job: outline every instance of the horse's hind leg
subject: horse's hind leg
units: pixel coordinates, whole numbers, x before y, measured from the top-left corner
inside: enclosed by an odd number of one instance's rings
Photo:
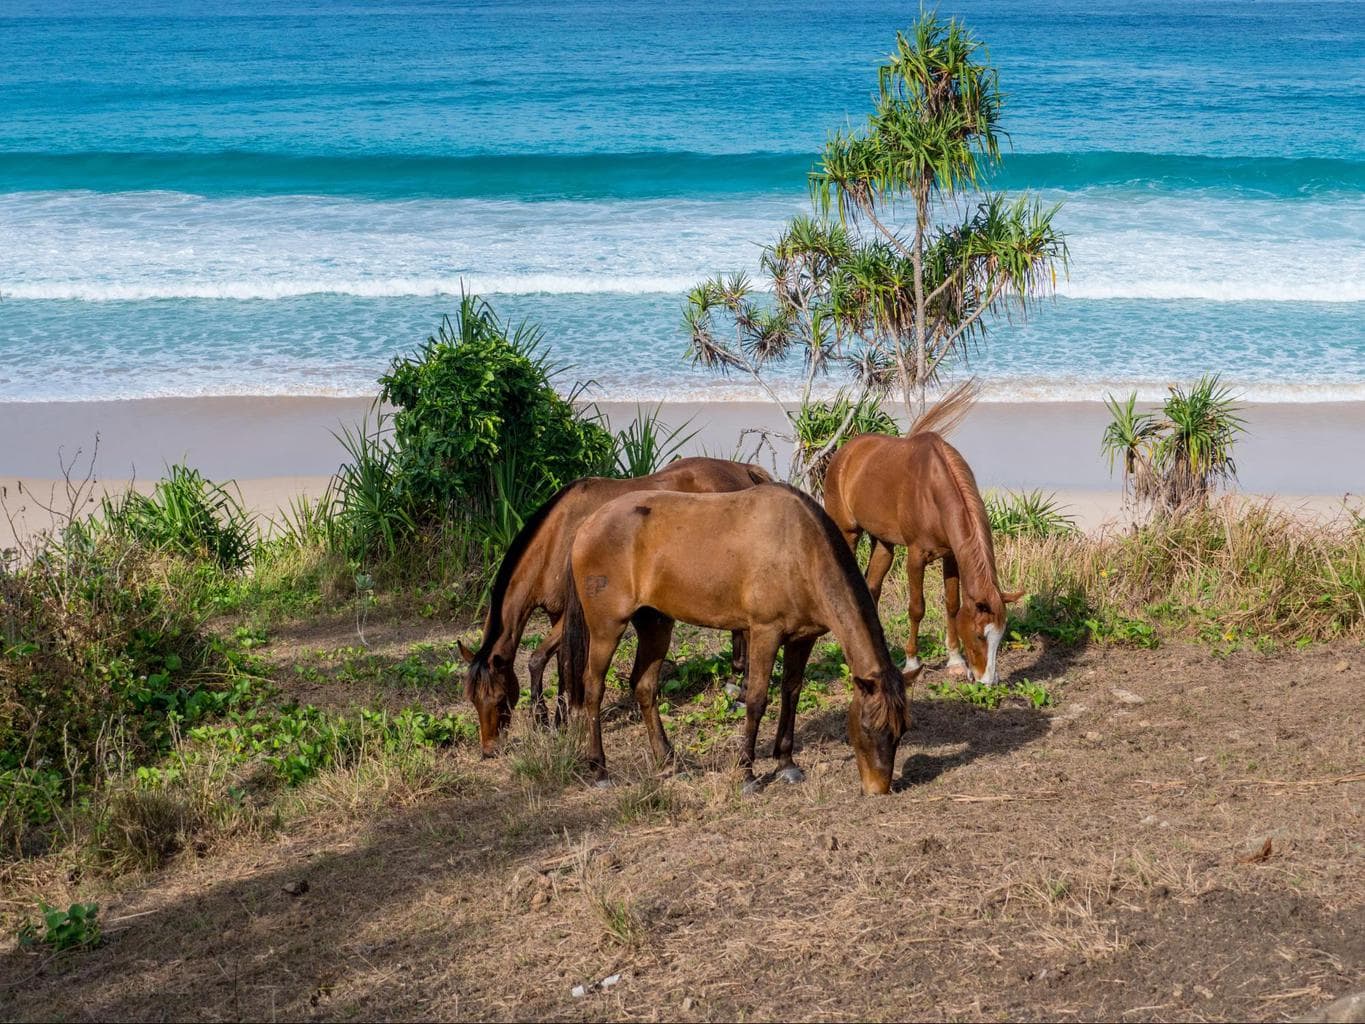
[[[529,695],[533,724],[544,728],[548,723],[548,714],[543,695],[543,678],[548,661],[557,652],[562,636],[562,615],[552,620],[550,632],[535,649],[528,660],[529,684]],[[556,706],[555,723],[557,727],[562,724],[567,708],[565,696],[561,691],[557,699]]]
[[[805,779],[804,773],[794,764],[793,757],[796,710],[804,680],[804,673],[815,642],[815,637],[807,640],[792,640],[785,645],[783,675],[781,687],[781,707],[778,727],[773,749],[773,756],[778,762],[778,778],[788,782],[799,782]]]
[[[609,785],[602,739],[600,713],[605,687],[605,678],[625,628],[626,622],[612,622],[589,628],[589,642],[586,668],[583,676],[584,694],[584,707],[587,718],[588,767],[593,772],[596,785]]]
[[[967,673],[965,661],[961,652],[961,644],[957,628],[956,617],[960,608],[960,583],[957,564],[953,555],[949,554],[943,558],[943,568],[946,620],[947,672],[951,675],[965,677]]]
[[[753,791],[755,780],[753,769],[756,742],[760,724],[767,707],[771,677],[780,638],[774,633],[769,631],[750,630],[749,659],[745,690],[746,716],[746,736],[740,764],[744,770],[746,791]]]
[[[894,546],[872,536],[871,541],[871,551],[866,572],[867,583],[875,604],[879,602],[883,583],[894,561]]]
[[[673,750],[665,732],[658,708],[659,673],[671,642],[674,620],[651,609],[641,609],[632,619],[638,639],[637,653],[631,675],[631,685],[639,705],[655,759],[660,766],[670,763],[674,757]]]

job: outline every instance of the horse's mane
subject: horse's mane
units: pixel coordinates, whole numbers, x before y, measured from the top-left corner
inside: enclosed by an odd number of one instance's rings
[[[563,487],[530,516],[509,545],[497,572],[490,593],[488,614],[481,644],[470,664],[470,689],[477,683],[486,686],[487,666],[492,650],[503,630],[502,604],[511,580],[523,557],[548,517],[562,499],[584,481],[577,480]]]
[[[882,700],[877,702],[873,710],[873,726],[880,727],[888,726],[894,716],[903,726],[906,712],[903,688],[899,684],[899,677],[890,659],[879,614],[853,552],[837,526],[821,505],[803,491],[782,483],[775,483],[769,486],[781,487],[797,497],[822,530],[830,550],[869,630],[876,654],[884,660],[883,671],[896,676],[896,685],[885,687]]]
[[[988,580],[998,590],[999,586],[994,559],[992,536],[988,514],[971,469],[957,450],[939,435],[935,434],[931,439],[933,447],[941,459],[960,499],[969,521],[969,537],[972,543],[963,550],[952,553],[961,568],[965,560],[973,578]]]
[[[913,421],[905,436],[933,432],[945,437],[951,434],[960,424],[973,407],[980,393],[981,387],[978,379],[973,376],[954,387]]]

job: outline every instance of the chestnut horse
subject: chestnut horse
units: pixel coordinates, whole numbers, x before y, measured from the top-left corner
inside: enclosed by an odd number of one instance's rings
[[[509,546],[494,581],[481,644],[477,652],[460,645],[460,654],[469,664],[465,693],[478,712],[483,753],[491,755],[521,693],[514,669],[516,650],[532,612],[542,608],[551,619],[551,629],[529,659],[530,697],[534,719],[543,724],[547,717],[543,696],[543,674],[549,658],[559,646],[564,598],[564,573],[569,546],[580,523],[609,500],[636,491],[672,490],[698,492],[735,491],[772,479],[756,465],[697,457],[676,460],[652,475],[628,479],[583,478],[564,487],[529,518]],[[743,636],[736,635],[733,649],[736,667],[743,661]]]
[[[824,484],[825,508],[854,550],[863,531],[873,543],[866,578],[874,600],[879,601],[883,581],[892,564],[896,544],[906,546],[910,629],[906,646],[907,669],[918,669],[918,632],[925,610],[923,586],[925,567],[942,557],[947,625],[948,670],[993,685],[998,681],[998,652],[1006,625],[1006,606],[1024,593],[1001,593],[988,516],[973,475],[962,456],[932,427],[962,413],[943,402],[918,420],[908,436],[862,435],[849,440],[833,457]],[[965,647],[965,663],[958,646]]]
[[[784,652],[781,710],[773,752],[782,779],[795,782],[805,777],[792,761],[795,714],[807,662],[817,638],[831,630],[843,648],[855,685],[848,726],[865,794],[889,792],[896,746],[909,723],[903,678],[891,659],[872,597],[842,536],[818,504],[802,493],[783,484],[765,484],[747,490],[721,494],[650,493],[629,495],[609,502],[582,524],[571,547],[559,675],[573,708],[587,708],[589,765],[601,783],[607,779],[599,716],[606,673],[628,622],[635,626],[639,645],[631,679],[656,761],[666,763],[674,757],[657,705],[660,668],[669,647],[675,619],[711,628],[749,631],[746,689],[746,735],[742,761],[748,785],[754,785],[753,760],[759,725],[767,706],[772,669],[779,646]]]

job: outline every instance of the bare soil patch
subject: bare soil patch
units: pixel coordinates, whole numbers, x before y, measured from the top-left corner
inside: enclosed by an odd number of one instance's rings
[[[607,755],[619,785],[609,791],[517,781],[510,766],[517,749],[486,763],[464,748],[448,755],[463,782],[451,793],[386,803],[377,813],[316,810],[269,841],[187,854],[169,869],[100,894],[108,939],[96,950],[47,958],[10,949],[0,954],[0,1016],[24,1019],[890,1019],[1285,1019],[1360,987],[1365,961],[1365,719],[1361,647],[1340,645],[1271,656],[1171,645],[1157,649],[1011,650],[1007,672],[1046,683],[1059,703],[1042,711],[1013,700],[992,711],[915,692],[913,728],[901,745],[904,784],[890,798],[861,799],[844,730],[845,691],[798,719],[798,756],[809,781],[742,797],[732,763],[738,726],[685,778],[656,778],[646,761],[643,730],[630,714],[618,714],[607,729]],[[333,685],[292,671],[307,650],[349,643],[341,621],[304,636],[278,636],[266,650],[284,685],[315,701]],[[373,651],[401,661],[419,638],[396,628],[370,636]],[[459,700],[454,686],[401,695],[443,709]],[[365,701],[376,691],[342,680],[332,698]],[[437,653],[455,634],[434,626],[420,638]]]

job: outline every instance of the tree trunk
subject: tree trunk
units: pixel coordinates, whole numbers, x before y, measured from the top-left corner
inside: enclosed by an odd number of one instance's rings
[[[911,398],[909,394],[904,395],[911,422],[924,411],[926,403],[927,351],[927,312],[924,306],[923,257],[925,228],[927,224],[929,191],[928,182],[924,181],[917,186],[914,193],[916,212],[916,225],[912,253],[915,299],[915,354],[916,368],[915,383],[918,388],[918,409],[911,408]]]

